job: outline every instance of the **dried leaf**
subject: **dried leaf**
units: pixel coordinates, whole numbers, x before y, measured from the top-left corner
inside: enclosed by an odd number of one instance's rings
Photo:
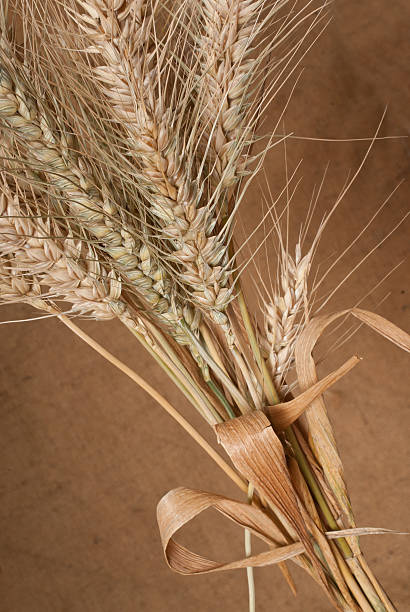
[[[282,403],[267,407],[266,411],[276,431],[283,431],[299,418],[311,403],[319,396],[353,368],[361,360],[357,357],[353,356],[337,369],[312,386],[292,400]]]
[[[383,528],[361,527],[363,528],[356,528],[341,530],[333,531],[329,531],[325,532],[327,538],[332,540],[333,539],[337,539],[341,537],[357,536],[370,535],[410,535],[410,533],[406,532],[400,532],[400,531]]]
[[[315,504],[307,484],[300,470],[298,463],[294,457],[290,456],[288,459],[288,465],[292,483],[297,494],[305,510],[311,519],[319,529],[322,529],[322,524]]]
[[[255,411],[215,426],[218,440],[223,446],[237,469],[255,488],[262,497],[279,511],[282,521],[294,531],[303,543],[307,554],[325,585],[327,585],[321,566],[316,557],[302,517],[300,513],[288,471],[282,445],[266,416],[260,411]]]
[[[391,323],[378,315],[359,309],[350,309],[315,318],[308,323],[296,342],[295,353],[296,370],[300,388],[302,393],[316,384],[318,380],[312,352],[317,340],[328,326],[337,319],[348,314],[352,314],[397,345],[407,349],[409,345],[410,336]],[[323,470],[331,488],[350,527],[355,527],[353,515],[344,479],[342,462],[338,453],[331,425],[328,417],[323,398],[318,396],[305,411],[309,432],[309,436],[311,447]],[[359,549],[354,540],[350,539],[350,543],[355,553],[359,554]]]
[[[279,563],[297,556],[305,552],[305,546],[300,542],[286,544],[286,540],[278,528],[269,516],[259,508],[218,495],[201,491],[180,487],[168,492],[160,501],[157,508],[157,517],[163,549],[167,563],[171,569],[179,573],[187,575],[206,573],[231,569],[239,569],[249,567],[259,567]],[[266,551],[253,556],[226,563],[210,560],[195,553],[176,542],[173,538],[174,534],[198,515],[209,508],[213,508],[243,528],[247,528],[257,537],[268,544],[270,548]],[[399,533],[390,530],[375,528],[361,528],[357,529],[329,532],[325,534],[327,539],[336,539],[341,536],[389,533]]]
[[[403,331],[399,327],[377,314],[356,308],[351,311],[353,315],[389,340],[404,350],[410,353],[410,335]]]
[[[257,567],[279,563],[298,555],[304,552],[304,546],[300,541],[287,546],[284,537],[271,519],[259,508],[218,495],[180,487],[169,492],[160,500],[157,509],[157,518],[161,536],[162,545],[167,563],[171,569],[182,574],[199,574],[238,568]],[[175,541],[172,536],[192,519],[208,508],[213,508],[220,512],[228,518],[242,527],[248,529],[256,536],[269,544],[270,550],[245,558],[233,562],[223,563],[207,559],[189,550]]]

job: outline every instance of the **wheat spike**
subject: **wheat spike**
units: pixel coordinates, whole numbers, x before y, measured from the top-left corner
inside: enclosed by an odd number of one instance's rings
[[[85,160],[74,155],[64,134],[59,137],[52,129],[46,113],[27,95],[22,86],[15,85],[7,72],[1,68],[0,77],[0,118],[21,137],[27,146],[27,155],[33,157],[32,163],[40,162],[40,169],[45,172],[51,184],[66,197],[71,213],[74,217],[78,217],[87,229],[103,244],[106,251],[120,267],[126,269],[128,278],[139,287],[150,304],[160,312],[166,310],[167,305],[162,297],[153,287],[154,283],[165,282],[159,269],[150,270],[151,276],[143,272],[138,251],[141,246],[134,238],[135,232],[132,227],[128,226],[123,213],[110,196],[108,189],[99,190],[93,180],[91,170]]]
[[[2,68],[0,75],[0,116],[8,127],[12,127],[25,143],[28,157],[32,156],[32,163],[40,163],[40,169],[45,172],[51,185],[62,194],[68,203],[70,212],[103,246],[105,251],[114,261],[116,267],[130,284],[136,288],[162,323],[172,328],[175,336],[180,342],[189,344],[191,342],[177,324],[182,312],[176,301],[169,298],[170,282],[164,269],[153,263],[151,254],[146,244],[135,238],[135,231],[126,224],[123,211],[109,195],[108,189],[104,189],[102,196],[93,180],[91,170],[85,160],[74,156],[63,133],[60,138],[52,131],[46,114],[25,92],[23,87],[14,84],[8,73]]]
[[[160,359],[164,359],[164,353],[158,345],[148,325],[133,307],[131,308],[123,298],[121,280],[115,274],[113,270],[107,271],[91,247],[69,235],[62,235],[62,230],[48,218],[44,220],[36,212],[36,202],[28,202],[12,191],[3,176],[3,184],[0,194],[0,302],[25,302],[38,309],[57,314],[55,301],[63,301],[72,307],[64,314],[90,316],[98,320],[117,318],[130,329],[143,339],[145,343]],[[209,403],[203,393],[193,389],[198,409],[202,409],[207,419],[211,418],[209,413]],[[211,405],[210,407],[212,418],[217,414]]]
[[[236,183],[244,167],[239,164],[239,159],[244,143],[250,136],[249,126],[245,126],[248,107],[249,87],[254,77],[258,59],[251,56],[257,21],[265,0],[235,0],[231,2],[227,0],[202,0],[202,30],[199,46],[205,62],[205,68],[201,83],[201,95],[203,100],[205,125],[204,134],[211,146],[214,175],[221,188],[230,188]]]
[[[121,281],[115,274],[113,270],[107,271],[99,261],[92,247],[68,235],[63,236],[61,228],[54,227],[50,219],[45,220],[37,215],[33,216],[31,208],[19,197],[18,193],[13,193],[3,176],[3,182],[0,195],[0,247],[1,269],[0,296],[3,301],[25,301],[37,308],[44,310],[55,300],[63,300],[71,305],[70,314],[88,315],[98,320],[107,320],[117,317],[130,328],[144,336],[152,347],[153,343],[143,320],[121,299]],[[59,239],[51,237],[59,235]]]
[[[201,193],[190,175],[190,169],[173,129],[172,108],[166,108],[165,94],[158,79],[159,71],[151,64],[159,58],[155,44],[150,42],[150,17],[147,10],[148,3],[137,3],[137,13],[130,9],[114,13],[112,0],[90,0],[81,4],[87,14],[77,14],[76,20],[85,32],[91,44],[90,51],[99,51],[105,64],[97,68],[96,73],[118,119],[123,121],[136,159],[141,169],[140,181],[143,186],[150,180],[150,192],[147,196],[153,213],[159,220],[162,235],[172,245],[169,259],[180,265],[179,282],[190,288],[189,292],[194,302],[228,331],[229,327],[227,316],[223,313],[231,294],[226,286],[229,275],[227,246],[214,231],[217,221],[213,208],[201,203]]]
[[[63,299],[72,304],[72,313],[89,314],[97,319],[109,319],[125,311],[127,305],[119,300],[121,292],[121,283],[112,272],[107,273],[99,263],[91,247],[86,248],[83,243],[68,236],[63,237],[58,241],[49,237],[62,232],[52,227],[52,222],[37,217],[31,218],[31,213],[23,207],[18,194],[13,194],[5,182],[0,197],[0,255],[4,258],[10,257],[10,263],[13,273],[27,279],[32,276],[36,295],[41,295],[46,299]],[[40,292],[41,287],[47,287],[48,291],[44,294]]]
[[[272,301],[265,304],[265,328],[267,343],[269,364],[276,388],[281,396],[285,396],[288,389],[284,379],[286,373],[292,365],[295,343],[302,326],[299,320],[299,316],[305,305],[307,289],[307,278],[309,273],[312,257],[311,249],[303,258],[301,254],[300,243],[296,247],[296,252],[294,260],[288,253],[283,253],[283,258],[281,264],[281,289],[275,291]]]

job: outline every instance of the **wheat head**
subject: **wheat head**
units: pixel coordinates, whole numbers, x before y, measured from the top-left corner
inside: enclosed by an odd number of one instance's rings
[[[138,3],[138,14],[126,10],[113,13],[111,0],[90,0],[81,3],[85,13],[77,13],[76,20],[84,30],[92,52],[98,51],[105,65],[96,68],[96,74],[102,83],[105,95],[112,104],[113,111],[119,121],[123,121],[136,160],[140,168],[140,180],[142,187],[150,180],[150,188],[147,196],[151,210],[159,222],[161,236],[171,245],[169,260],[179,265],[178,282],[190,288],[188,293],[195,304],[201,308],[216,322],[228,331],[229,325],[224,310],[230,298],[230,292],[226,285],[229,277],[227,245],[214,230],[218,221],[214,208],[202,202],[202,194],[198,186],[198,177],[192,175],[190,166],[176,136],[172,115],[173,108],[166,108],[166,96],[158,77],[161,68],[154,64],[159,60],[157,47],[151,40],[149,3]]]

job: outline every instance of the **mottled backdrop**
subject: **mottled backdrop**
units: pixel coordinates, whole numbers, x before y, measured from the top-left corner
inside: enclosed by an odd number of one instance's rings
[[[181,485],[237,496],[237,490],[180,428],[147,396],[55,320],[1,326],[0,417],[0,612],[177,612],[181,610],[238,612],[247,611],[246,572],[230,572],[199,577],[183,577],[170,573],[163,560],[155,519],[156,502],[168,489]],[[304,70],[285,117],[285,130],[299,136],[323,138],[365,138],[374,134],[386,104],[388,108],[381,135],[404,135],[408,126],[408,92],[407,2],[337,0],[329,9],[334,19],[313,50],[303,61]],[[324,372],[355,351],[365,359],[351,374],[326,393],[359,525],[409,529],[409,489],[406,469],[408,412],[408,362],[404,353],[363,328],[349,344],[328,358]],[[323,266],[346,246],[406,174],[407,141],[403,139],[377,141],[363,170],[328,229],[318,255]],[[332,204],[349,171],[357,168],[369,143],[329,143],[293,139],[286,144],[289,172],[303,158],[300,174],[304,177],[295,199],[293,218],[301,221],[312,192],[330,161],[317,216]],[[291,570],[298,587],[298,598],[292,596],[276,567],[255,570],[258,611],[325,612],[331,608],[316,585],[291,563]],[[164,392],[212,442],[213,436],[120,324],[84,322],[84,328]],[[401,612],[410,609],[405,562],[408,539],[396,536],[361,539],[367,558]],[[364,264],[332,301],[331,308],[351,306],[407,255],[408,225],[404,224]],[[186,541],[198,551],[226,559],[243,554],[243,533],[210,512],[187,530]],[[325,291],[338,281],[399,221],[406,211],[406,185],[401,185],[388,206],[340,266]],[[409,296],[404,264],[365,302],[402,327],[409,327]],[[273,151],[266,164],[273,191],[284,184],[284,148]],[[250,227],[262,209],[260,191],[254,188],[244,214],[246,227]],[[29,308],[1,308],[2,320],[33,316]],[[285,94],[272,106],[271,116],[274,121],[285,100]],[[389,299],[377,306],[389,291]]]

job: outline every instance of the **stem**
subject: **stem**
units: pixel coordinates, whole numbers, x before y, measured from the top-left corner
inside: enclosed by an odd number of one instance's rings
[[[383,602],[380,598],[368,576],[364,571],[356,557],[352,557],[345,560],[347,564],[356,578],[367,598],[376,612],[387,612],[386,608]]]
[[[203,322],[200,327],[200,331],[206,345],[207,349],[209,353],[213,359],[225,373],[227,375],[229,375],[218,353],[217,349],[210,333],[206,325]]]
[[[383,601],[375,587],[375,577],[372,581],[364,570],[359,564],[345,538],[339,538],[335,541],[338,546],[351,572],[354,576],[371,604],[373,608],[376,612],[388,612]],[[339,527],[336,522],[326,501],[318,485],[307,460],[301,448],[292,428],[290,427],[285,432],[288,439],[293,449],[296,459],[306,481],[326,521],[334,531],[338,531]]]
[[[127,326],[127,327],[155,360],[158,364],[171,379],[188,400],[200,413],[212,427],[217,422],[222,422],[222,418],[209,403],[206,403],[205,397],[201,396],[197,389],[191,387],[191,385],[185,385],[177,375],[175,372],[175,366],[173,370],[165,359],[160,357],[159,355],[139,333]],[[207,413],[207,409],[211,413],[212,417]],[[201,406],[204,402],[206,406]]]
[[[334,542],[330,541],[329,544],[335,557],[336,561],[344,579],[348,587],[356,600],[360,606],[362,612],[372,612],[373,610],[365,596],[362,591],[358,583],[355,579],[350,569],[347,565],[345,560],[340,551]]]
[[[169,355],[160,356],[148,343],[143,336],[130,327],[125,323],[128,330],[142,343],[144,347],[167,374],[190,402],[200,413],[211,426],[217,423],[223,422],[223,419],[210,402],[206,396],[197,385],[181,362],[176,354],[166,340],[162,338],[160,333],[155,330],[155,337],[163,346],[163,348]],[[150,330],[154,333],[154,328]]]
[[[191,389],[196,392],[200,392],[203,399],[212,413],[213,414],[216,409],[217,417],[217,422],[225,420],[220,413],[222,403],[225,408],[226,398],[220,390],[221,397],[219,397],[219,402],[217,397],[213,395],[211,399],[203,392],[194,379],[175,351],[159,330],[149,322],[145,323],[153,335],[160,343],[171,359],[171,368],[174,368],[175,363],[182,374],[184,382],[188,380]],[[205,373],[202,368],[202,373],[204,381],[208,384],[210,377],[205,375]],[[222,397],[224,398],[225,402],[221,401]],[[207,347],[209,351],[209,347],[207,343]]]
[[[212,447],[178,411],[156,390],[149,383],[98,343],[75,324],[66,316],[54,309],[54,312],[63,323],[92,348],[136,383],[161,405],[164,409],[203,449],[225,473],[243,492],[248,493],[248,485],[222,458]],[[360,567],[357,559],[353,558],[350,548],[343,537],[337,540],[344,556],[348,551],[350,559],[346,557],[346,561],[376,612],[387,612],[386,608],[374,587],[375,579],[370,580],[364,568]],[[329,524],[333,530],[338,530],[338,525],[334,529],[335,522],[330,510],[320,491],[317,484],[296,439],[296,444],[294,448],[295,456],[298,461],[300,469],[312,487],[312,493],[317,500],[318,505],[322,504],[326,515],[330,519]],[[292,442],[292,435],[295,436],[292,430],[289,442]],[[318,502],[321,497],[324,501]],[[44,309],[50,311],[50,307]]]
[[[373,585],[380,598],[383,602],[388,612],[396,612],[396,609],[381,585],[376,578],[363,555],[360,555],[358,558],[359,562],[369,579]]]
[[[252,379],[252,371],[248,369],[240,352],[234,346],[230,349],[231,353],[235,360],[238,367],[241,372],[246,384],[253,403],[254,409],[262,409],[262,397],[260,392],[256,387]]]
[[[280,400],[271,378],[265,362],[262,356],[254,331],[250,317],[243,295],[242,290],[240,290],[238,294],[238,302],[243,321],[255,359],[262,374],[265,385],[265,392],[270,404],[276,404],[280,402]]]
[[[58,314],[59,319],[78,336],[92,348],[136,383],[164,408],[164,409],[203,449],[239,488],[247,494],[248,489],[248,485],[222,458],[182,415],[155,389],[149,383],[98,343],[70,320],[69,318],[62,314]]]
[[[246,568],[247,574],[248,587],[249,607],[249,612],[255,612],[256,610],[255,586],[254,579],[254,573],[252,567]],[[245,529],[245,553],[246,557],[250,557],[252,553],[251,542],[251,533],[249,529]],[[253,485],[249,482],[248,489],[248,503],[252,505],[252,501],[254,489]]]
[[[231,406],[218,386],[211,379],[207,381],[207,383],[210,388],[218,398],[225,409],[227,413],[230,418],[235,418],[236,416]]]
[[[249,411],[249,407],[246,400],[231,380],[203,347],[196,337],[192,332],[187,324],[182,320],[180,324],[184,331],[188,334],[199,354],[204,360],[213,370],[220,380],[226,387],[237,403],[240,410],[244,413]]]
[[[318,485],[308,462],[300,446],[291,426],[285,432],[288,440],[292,447],[298,464],[315,500],[332,530],[336,531],[340,529],[334,518],[330,508]],[[366,596],[376,612],[387,612],[384,604],[375,587],[374,580],[370,580],[366,573],[353,556],[353,554],[345,538],[338,538],[336,542],[344,558],[348,564],[350,570],[357,580]],[[240,291],[238,295],[238,300],[243,320],[254,355],[262,374],[266,386],[265,390],[268,401],[273,405],[279,403],[279,398],[270,375],[260,351],[242,292]]]
[[[293,429],[290,427],[285,430],[286,436],[292,448],[300,469],[329,527],[334,531],[340,530],[322,493],[306,458],[300,446]],[[352,552],[346,541],[342,538],[336,540],[345,558],[352,556]]]

